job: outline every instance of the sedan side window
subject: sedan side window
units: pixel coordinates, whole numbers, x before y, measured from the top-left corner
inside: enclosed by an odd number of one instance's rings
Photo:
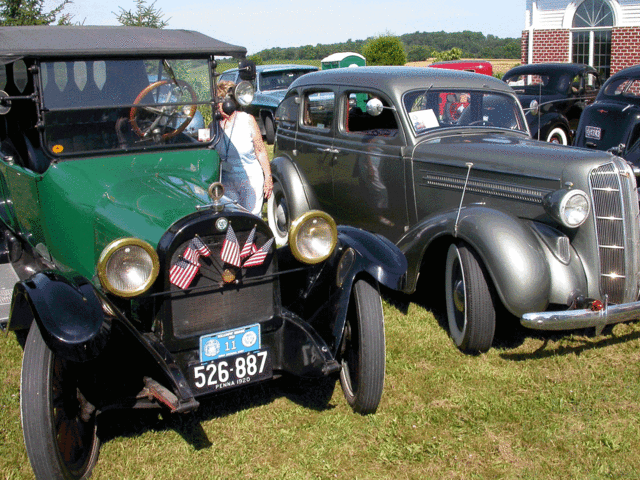
[[[397,135],[398,131],[398,127],[396,119],[386,100],[370,93],[358,92],[349,92],[346,97],[348,104],[346,110],[346,117],[344,123],[345,132],[362,135],[373,136],[381,136],[392,137]],[[383,108],[382,112],[378,115],[372,115],[367,112],[367,102],[375,98],[382,102]]]
[[[318,91],[311,93],[306,93],[304,99],[304,108],[303,125],[310,127],[321,129],[329,129],[333,122],[335,107],[335,94],[331,91]]]

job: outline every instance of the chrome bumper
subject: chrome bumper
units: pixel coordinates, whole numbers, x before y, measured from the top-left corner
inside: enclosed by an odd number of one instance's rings
[[[527,328],[541,330],[571,330],[592,327],[596,327],[596,332],[600,333],[605,326],[612,324],[638,319],[640,318],[640,300],[632,303],[609,305],[605,304],[602,310],[595,311],[590,309],[572,310],[551,312],[529,313],[523,315],[521,319],[521,324]]]

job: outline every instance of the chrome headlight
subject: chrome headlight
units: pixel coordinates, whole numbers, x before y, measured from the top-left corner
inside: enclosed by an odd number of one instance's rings
[[[333,252],[337,243],[337,230],[335,222],[330,215],[320,211],[309,211],[297,218],[293,223],[289,233],[289,241],[290,247],[295,258],[301,262],[309,264],[314,264],[319,263],[327,259]]]
[[[243,107],[250,105],[253,100],[255,92],[253,87],[251,83],[247,81],[242,81],[236,86],[234,95],[239,104]]]
[[[544,199],[543,203],[547,211],[552,217],[565,226],[570,228],[574,228],[578,227],[584,223],[588,217],[590,210],[590,204],[589,199],[586,193],[577,189],[575,190],[559,190],[548,195]]]
[[[132,297],[144,293],[153,283],[157,277],[159,270],[159,261],[155,250],[147,242],[134,238],[124,238],[113,241],[103,250],[98,263],[98,274],[102,285],[110,293],[123,297]]]

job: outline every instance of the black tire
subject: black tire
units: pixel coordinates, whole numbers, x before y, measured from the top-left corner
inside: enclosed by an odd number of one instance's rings
[[[273,119],[269,114],[264,119],[265,137],[266,143],[270,145],[274,144],[275,140],[275,127]]]
[[[77,387],[77,365],[60,358],[47,347],[37,325],[34,321],[27,339],[23,359],[21,383],[21,411],[24,439],[27,453],[33,470],[37,479],[81,479],[88,478],[98,459],[100,444],[97,434],[95,408],[88,403]]]
[[[482,266],[480,259],[465,243],[451,245],[448,251],[445,270],[445,298],[450,335],[458,348],[465,352],[474,353],[487,351],[491,347],[494,337],[496,321],[496,309],[488,275]]]
[[[267,215],[269,225],[274,235],[277,246],[285,246],[288,242],[288,233],[292,222],[290,206],[285,192],[280,182],[274,179],[272,194],[268,200]]]
[[[380,294],[376,284],[360,278],[354,284],[346,323],[340,350],[340,359],[342,367],[340,374],[340,382],[345,398],[354,411],[363,415],[375,413],[380,402],[384,385],[385,369],[385,344],[384,321]]]

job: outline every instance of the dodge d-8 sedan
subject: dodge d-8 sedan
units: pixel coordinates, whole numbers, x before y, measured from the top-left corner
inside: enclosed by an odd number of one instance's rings
[[[640,314],[638,296],[640,267],[638,253],[640,238],[635,177],[627,162],[614,155],[531,140],[521,106],[512,89],[502,81],[483,75],[440,69],[369,67],[311,73],[295,81],[277,111],[278,131],[273,165],[274,193],[268,207],[269,220],[279,242],[284,244],[290,220],[308,209],[321,208],[342,222],[385,235],[407,256],[409,271],[405,292],[414,292],[419,284],[434,292],[443,287],[450,333],[456,345],[466,351],[486,351],[493,343],[498,307],[503,306],[529,328],[559,330],[592,327],[602,328],[607,324],[637,318]]]

